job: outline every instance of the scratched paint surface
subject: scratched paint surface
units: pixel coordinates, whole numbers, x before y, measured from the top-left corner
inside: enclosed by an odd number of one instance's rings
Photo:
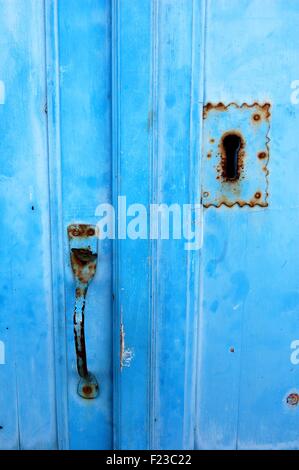
[[[299,369],[290,359],[292,353],[291,344],[299,336],[298,319],[299,295],[298,289],[299,267],[298,259],[299,201],[297,178],[299,167],[297,139],[299,122],[299,109],[291,103],[291,82],[298,77],[299,67],[298,53],[299,41],[297,31],[299,16],[299,2],[285,2],[281,0],[265,0],[261,9],[260,1],[253,0],[241,0],[221,1],[209,0],[207,7],[205,102],[242,103],[271,102],[271,110],[268,208],[257,207],[209,208],[204,211],[204,239],[201,270],[202,282],[200,352],[199,363],[197,448],[266,448],[299,449],[299,407],[288,404],[287,399],[294,402],[294,394],[298,393]]]

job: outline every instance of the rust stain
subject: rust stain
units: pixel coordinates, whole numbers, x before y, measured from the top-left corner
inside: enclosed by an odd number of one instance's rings
[[[86,292],[86,288],[78,287],[76,289],[76,296],[77,298],[85,296]]]
[[[261,152],[259,152],[258,157],[261,161],[262,160],[266,158],[267,158],[267,153],[263,151]]]
[[[203,111],[203,118],[206,119],[208,114],[211,110],[226,111],[228,107],[229,106],[225,106],[222,102],[217,103],[219,104],[214,104],[209,102],[204,106]]]
[[[69,238],[74,238],[78,237],[85,238],[96,235],[96,229],[92,227],[88,224],[74,224],[69,226],[68,227],[68,234]]]
[[[299,403],[299,394],[297,393],[293,393],[289,394],[286,400],[286,401],[288,405],[293,407],[298,405]]]
[[[241,200],[239,200],[235,202],[229,200],[224,196],[220,196],[222,197],[218,199],[217,205],[213,203],[210,203],[204,204],[204,207],[207,208],[213,207],[220,208],[222,205],[231,208],[235,206],[240,206],[238,207],[242,208],[247,206],[252,207],[258,206],[263,208],[268,207],[268,203],[259,201],[254,197],[249,201]]]
[[[96,270],[97,253],[93,253],[90,249],[86,249],[72,248],[71,251],[71,262],[74,273],[76,278],[80,280],[80,282],[84,284],[88,283],[91,278],[94,274]]]
[[[234,102],[229,103],[228,105],[224,105],[222,102],[214,103],[208,102],[203,108],[203,118],[206,119],[209,112],[214,110],[226,112],[229,107],[233,106],[240,109],[245,108],[249,109],[254,108],[258,108],[258,113],[254,113],[252,119],[255,124],[263,119],[268,120],[272,114],[270,112],[271,104],[269,103],[260,104],[256,102],[250,105],[248,103],[244,103],[240,105]]]
[[[260,123],[263,119],[266,120],[268,120],[270,116],[270,109],[271,105],[268,103],[263,104],[265,105],[260,105],[256,104],[256,107],[258,107],[259,112],[253,114],[252,119],[253,123],[256,124]]]
[[[92,387],[88,385],[84,385],[86,386],[83,386],[82,390],[85,395],[90,395],[93,391]]]

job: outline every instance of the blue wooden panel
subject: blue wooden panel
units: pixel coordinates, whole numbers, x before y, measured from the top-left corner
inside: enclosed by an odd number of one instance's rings
[[[87,401],[77,395],[78,376],[75,365],[73,329],[73,313],[75,297],[75,284],[71,270],[66,228],[72,222],[97,222],[96,211],[97,205],[111,200],[111,122],[110,29],[110,2],[99,0],[84,2],[73,7],[73,2],[15,0],[1,3],[3,13],[0,33],[2,66],[0,75],[1,149],[3,157],[1,168],[2,210],[4,226],[2,233],[3,261],[1,268],[1,306],[8,315],[1,315],[0,324],[1,351],[5,349],[5,356],[0,358],[1,382],[8,392],[1,395],[0,448],[52,448],[95,449],[112,447],[112,331],[111,244],[108,240],[99,243],[99,264],[96,276],[88,293],[86,312],[86,333],[89,365],[100,381],[100,395],[98,399]]]
[[[56,447],[55,391],[54,385],[53,330],[51,294],[50,230],[49,225],[47,130],[47,121],[45,112],[46,96],[44,6],[43,0],[12,1],[1,1],[0,36],[0,78],[3,82],[0,111],[1,119],[0,130],[1,174],[0,178],[2,227],[1,234],[1,297],[0,338],[4,341],[6,354],[5,365],[0,365],[1,392],[0,397],[0,449],[43,449]],[[5,98],[3,92],[5,86]]]
[[[157,2],[158,25],[156,34],[157,48],[157,82],[156,86],[157,100],[157,117],[155,129],[156,148],[153,158],[156,172],[153,176],[155,187],[154,200],[160,204],[178,204],[182,208],[189,203],[199,203],[200,197],[199,159],[201,110],[200,81],[202,77],[200,73],[201,55],[201,28],[203,11],[201,2],[164,0]],[[186,241],[183,237],[179,240],[158,240],[153,261],[154,283],[153,282],[155,324],[154,379],[155,389],[153,397],[155,424],[153,444],[154,448],[169,449],[193,448],[194,442],[195,379],[194,364],[196,346],[198,313],[197,296],[199,281],[198,277],[199,243],[195,251],[186,250]]]
[[[65,294],[64,275],[64,255],[63,250],[64,238],[62,218],[62,188],[61,165],[60,118],[60,104],[59,57],[58,6],[56,0],[50,0],[45,3],[46,60],[47,74],[47,99],[48,133],[49,175],[50,216],[52,277],[52,309],[54,328],[55,368],[55,376],[56,392],[59,399],[56,400],[57,444],[57,449],[68,449],[69,447],[67,387],[68,388],[66,344]]]
[[[150,65],[152,56],[151,37],[151,2],[147,0],[143,2],[132,2],[128,0],[113,1],[113,46],[114,54],[113,103],[114,181],[114,206],[117,206],[118,195],[127,196],[127,204],[138,203],[148,206],[150,199],[151,146],[152,106]],[[115,318],[114,330],[115,338],[115,384],[114,397],[115,447],[125,449],[144,449],[150,446],[150,424],[149,399],[151,392],[150,374],[151,360],[150,340],[152,326],[151,322],[150,297],[151,270],[148,261],[150,249],[148,240],[132,240],[128,239],[115,241],[114,266]],[[120,364],[123,360],[119,346],[120,342],[120,334],[124,338],[123,349],[133,354],[133,358],[120,369]]]
[[[199,173],[198,146],[200,142],[201,100],[199,79],[201,63],[202,30],[200,26],[203,16],[203,3],[196,1],[157,1],[135,2],[123,0],[114,2],[113,18],[114,28],[114,82],[113,86],[114,110],[114,154],[116,182],[114,186],[115,203],[119,195],[126,196],[127,206],[134,203],[143,204],[148,210],[150,204],[187,204],[199,201]],[[195,380],[194,369],[197,326],[198,259],[200,251],[190,252],[185,250],[185,240],[133,240],[128,238],[116,242],[115,264],[116,322],[115,404],[116,448],[192,448],[194,440]],[[119,355],[130,355],[130,360],[123,362],[122,370],[116,359]],[[119,352],[119,330],[124,344]]]
[[[73,333],[73,314],[75,295],[75,285],[69,257],[69,247],[66,230],[70,223],[97,223],[96,210],[98,204],[111,201],[111,155],[110,110],[111,106],[110,39],[110,2],[106,0],[90,0],[74,4],[73,0],[65,0],[58,3],[60,88],[60,109],[62,196],[63,231],[65,239],[64,253],[66,305],[68,377],[68,417],[69,445],[71,449],[103,449],[112,447],[112,298],[111,275],[112,261],[110,240],[100,241],[98,246],[99,258],[96,274],[88,290],[86,306],[86,338],[89,367],[99,380],[100,388],[99,397],[94,400],[85,400],[78,396],[77,391],[78,378]]]
[[[298,196],[296,176],[299,171],[296,139],[299,122],[298,108],[291,101],[291,83],[298,75],[298,33],[299,7],[297,3],[278,0],[263,1],[263,6],[256,0],[209,1],[207,12],[205,102],[228,104],[232,102],[242,103],[271,102],[269,176],[269,208],[232,207],[210,208],[204,211],[204,239],[202,265],[202,297],[198,405],[198,433],[197,446],[201,448],[247,448],[298,449],[298,407],[287,406],[286,399],[289,393],[298,391],[299,369],[291,361],[291,343],[298,338],[298,255],[297,244],[298,222]]]

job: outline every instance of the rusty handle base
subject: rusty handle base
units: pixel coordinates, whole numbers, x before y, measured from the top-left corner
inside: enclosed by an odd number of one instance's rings
[[[87,377],[82,377],[79,382],[78,385],[77,391],[79,395],[80,396],[85,399],[93,399],[97,397],[99,393],[99,386],[96,378],[93,374],[89,372]]]

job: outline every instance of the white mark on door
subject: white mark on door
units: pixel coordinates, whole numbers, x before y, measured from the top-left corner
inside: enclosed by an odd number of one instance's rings
[[[293,340],[290,346],[293,351],[290,357],[290,360],[293,365],[298,365],[299,363],[299,340]]]
[[[3,341],[0,341],[0,365],[5,365],[5,345]]]
[[[233,310],[235,310],[239,309],[239,308],[241,305],[241,303],[239,303],[233,306]]]
[[[29,186],[29,199],[31,203],[33,200],[33,186]]]
[[[291,83],[291,89],[295,90],[291,93],[290,99],[291,103],[295,105],[299,104],[299,80],[293,80]]]
[[[120,330],[120,363],[121,371],[123,367],[130,367],[134,354],[133,350],[128,348],[125,348],[125,335],[124,326],[122,322],[121,321]]]
[[[5,85],[3,81],[1,79],[0,82],[0,105],[6,104],[5,103]]]

